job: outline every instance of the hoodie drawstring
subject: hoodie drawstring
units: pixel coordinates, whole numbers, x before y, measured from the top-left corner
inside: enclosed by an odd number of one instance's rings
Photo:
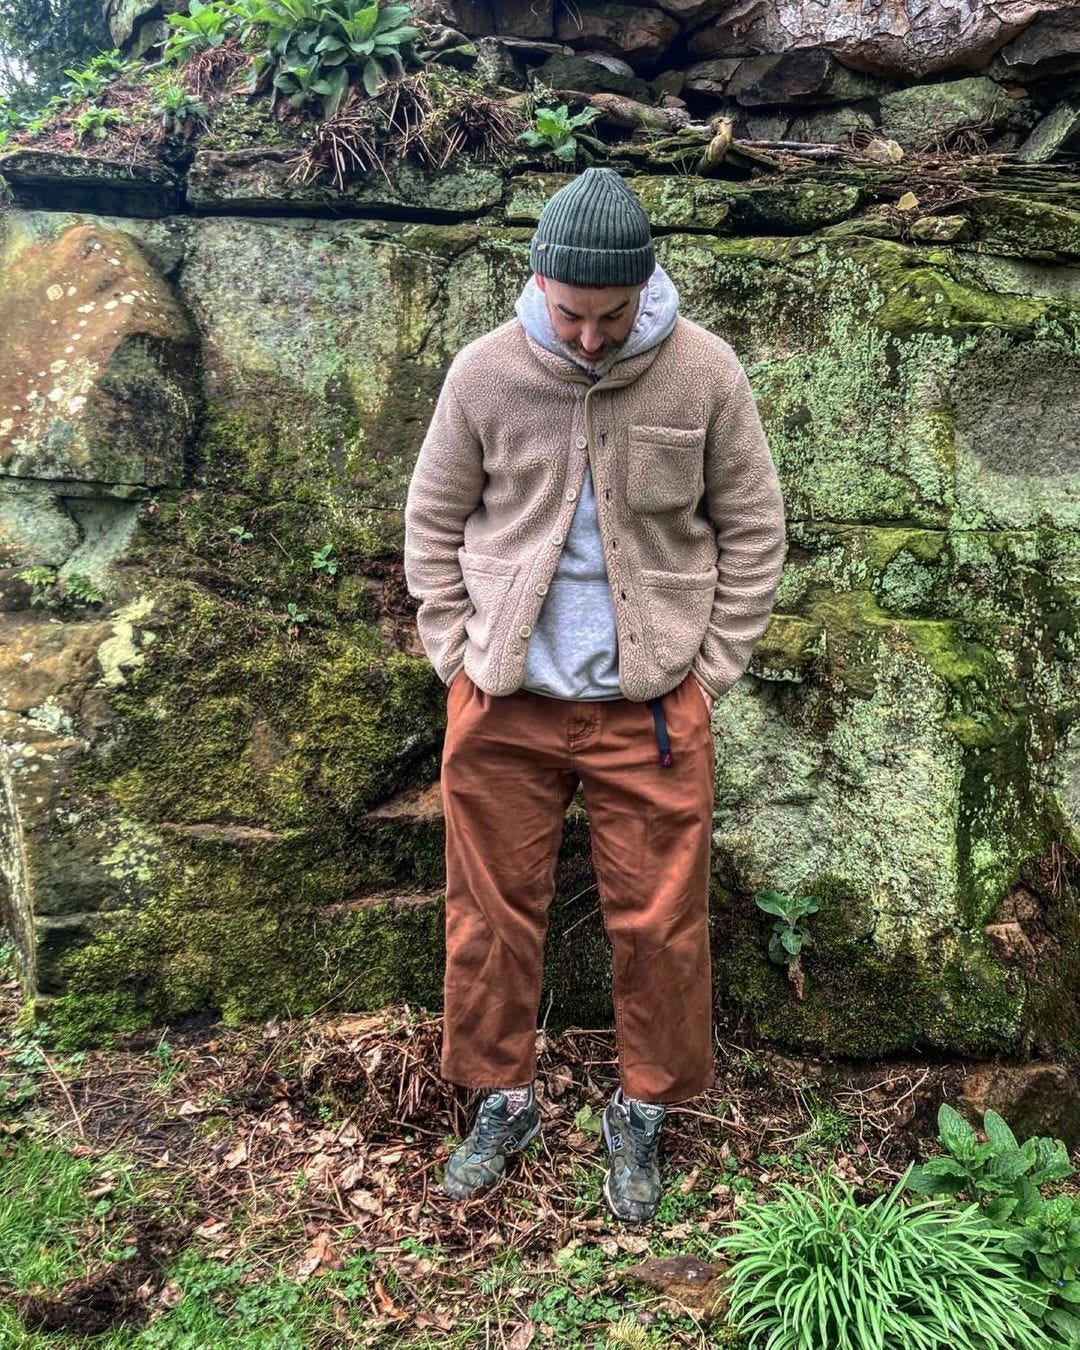
[[[653,698],[649,703],[653,716],[661,769],[673,767],[673,758],[670,746],[662,698]]]

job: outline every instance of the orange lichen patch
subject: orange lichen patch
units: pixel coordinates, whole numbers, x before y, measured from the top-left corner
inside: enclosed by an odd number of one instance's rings
[[[74,225],[54,239],[32,243],[7,266],[0,289],[0,465],[7,474],[116,482],[157,483],[177,481],[192,414],[195,335],[190,322],[166,284],[129,236],[96,224]]]

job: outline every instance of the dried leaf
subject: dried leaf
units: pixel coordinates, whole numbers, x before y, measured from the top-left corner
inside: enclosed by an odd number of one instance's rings
[[[641,1255],[649,1250],[649,1240],[643,1236],[627,1234],[619,1234],[616,1240],[621,1251],[634,1255]]]
[[[238,1167],[248,1159],[248,1141],[244,1138],[226,1154],[221,1165],[227,1170],[232,1170]]]
[[[357,1189],[349,1192],[348,1199],[351,1206],[361,1212],[376,1215],[382,1215],[383,1207],[379,1198],[369,1190]]]
[[[700,1167],[694,1167],[688,1175],[684,1179],[678,1189],[683,1196],[688,1195],[692,1193],[700,1176]]]
[[[342,1192],[347,1192],[353,1190],[362,1178],[364,1174],[366,1164],[364,1158],[360,1158],[344,1167],[337,1178],[337,1185]]]
[[[182,1289],[177,1280],[169,1280],[162,1287],[157,1296],[157,1301],[160,1308],[167,1311],[178,1305],[182,1298]]]
[[[513,1333],[507,1343],[507,1350],[528,1350],[536,1336],[537,1328],[535,1322],[530,1321],[520,1325]]]
[[[332,1243],[330,1234],[324,1230],[319,1232],[305,1254],[296,1271],[295,1278],[301,1282],[307,1279],[321,1266],[331,1269],[339,1269],[342,1264]]]

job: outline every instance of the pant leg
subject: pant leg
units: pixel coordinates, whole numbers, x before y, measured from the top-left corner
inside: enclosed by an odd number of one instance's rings
[[[565,704],[523,691],[501,698],[486,694],[463,671],[452,683],[447,699],[448,719],[441,774],[446,833],[446,940],[442,1072],[449,1081],[472,1087],[517,1086],[531,1081],[535,1073],[535,1044],[544,944],[565,813],[579,781],[565,754]]]
[[[652,1101],[682,1101],[710,1087],[714,1076],[708,901],[714,794],[714,747],[709,714],[695,680],[690,676],[663,699],[673,758],[671,768],[661,768],[649,704],[624,700],[601,705],[600,734],[576,755],[590,821],[593,856],[605,926],[612,947],[614,1003],[622,1085],[628,1095]]]

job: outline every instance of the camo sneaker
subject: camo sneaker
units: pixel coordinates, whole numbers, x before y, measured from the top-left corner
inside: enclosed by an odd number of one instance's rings
[[[467,1199],[495,1184],[503,1175],[508,1155],[522,1151],[539,1132],[541,1123],[534,1092],[530,1085],[526,1105],[511,1113],[506,1091],[493,1091],[481,1102],[472,1130],[448,1161],[445,1170],[443,1188],[447,1195],[456,1199]]]
[[[667,1111],[664,1105],[625,1100],[621,1086],[614,1094],[603,1115],[603,1136],[610,1155],[611,1164],[604,1180],[604,1198],[615,1217],[632,1222],[643,1222],[652,1219],[661,1197],[660,1175],[657,1155],[660,1133]]]

